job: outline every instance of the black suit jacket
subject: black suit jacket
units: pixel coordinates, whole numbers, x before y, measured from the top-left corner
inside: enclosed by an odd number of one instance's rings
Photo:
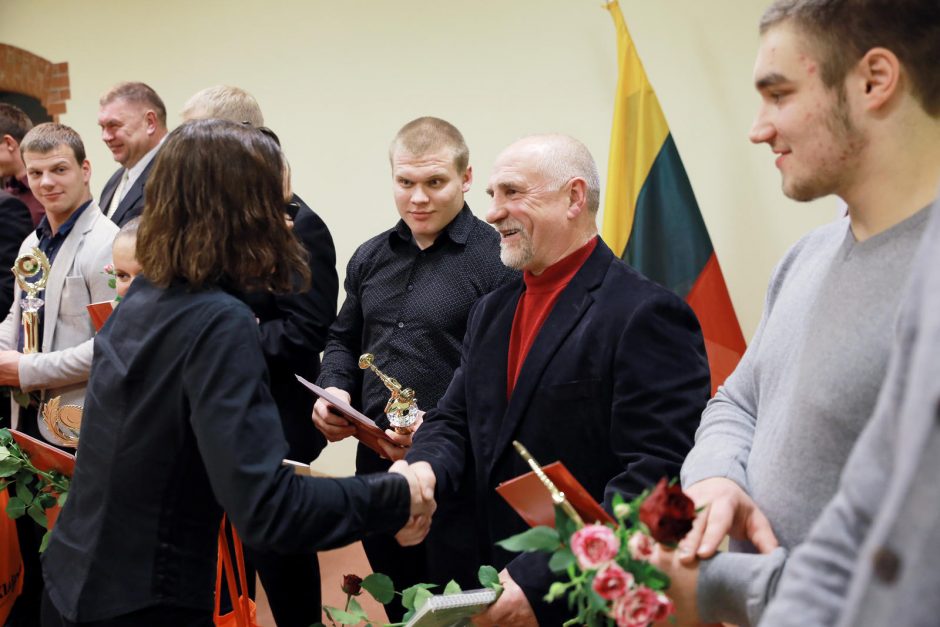
[[[462,361],[444,397],[418,431],[408,461],[428,461],[434,470],[441,499],[454,489],[470,456],[474,460],[480,548],[497,569],[509,564],[510,573],[525,592],[542,624],[561,624],[570,613],[562,602],[549,607],[542,599],[553,577],[547,568],[547,554],[515,555],[494,547],[494,542],[525,530],[526,524],[493,490],[500,483],[530,470],[510,444],[516,438],[544,465],[560,459],[593,496],[610,510],[612,494],[620,492],[630,499],[664,476],[677,476],[709,394],[709,371],[699,324],[690,308],[675,294],[650,281],[616,258],[602,241],[595,250],[562,293],[528,353],[511,398],[507,399],[507,362],[511,327],[524,282],[520,279],[482,298],[472,311],[463,347]]]
[[[147,165],[125,194],[117,209],[110,219],[120,227],[132,219],[142,214],[144,207],[144,188],[155,161],[155,157]],[[107,213],[113,196],[118,186],[125,169],[120,167],[106,183],[102,191],[99,201],[99,206],[103,212]]]
[[[7,192],[0,190],[0,317],[5,318],[14,300],[14,276],[11,269],[17,257],[20,247],[33,228],[33,224],[29,208],[21,201]]]
[[[261,340],[271,379],[271,390],[278,407],[284,431],[290,446],[290,459],[306,462],[314,460],[326,445],[326,440],[313,423],[311,417],[315,397],[295,379],[295,373],[313,382],[319,377],[320,362],[319,355],[325,347],[328,330],[336,316],[338,289],[335,247],[329,230],[321,218],[295,195],[292,200],[300,205],[294,224],[293,232],[308,252],[311,277],[311,289],[296,294],[276,295],[265,293],[248,294],[244,298],[260,321]]]

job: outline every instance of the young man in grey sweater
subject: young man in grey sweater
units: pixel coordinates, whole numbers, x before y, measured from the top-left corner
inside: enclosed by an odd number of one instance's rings
[[[762,321],[741,363],[705,409],[694,447],[682,468],[682,484],[703,511],[676,553],[661,553],[657,560],[672,578],[671,593],[680,611],[680,621],[728,622],[743,625],[756,624],[785,564],[787,552],[804,540],[812,524],[837,489],[839,475],[858,436],[869,419],[884,378],[900,300],[940,177],[940,77],[931,61],[940,55],[940,25],[935,0],[776,0],[761,21],[762,40],[755,67],[755,83],[763,101],[751,132],[751,141],[768,144],[776,155],[785,195],[802,202],[835,193],[848,203],[848,216],[808,234],[789,251],[772,275]],[[718,545],[730,532],[731,552],[714,554]]]

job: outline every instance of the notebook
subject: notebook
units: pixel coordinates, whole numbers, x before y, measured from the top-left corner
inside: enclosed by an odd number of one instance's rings
[[[497,592],[489,588],[486,588],[445,595],[435,595],[429,598],[404,627],[461,627],[471,625],[470,617],[482,612],[498,598]]]

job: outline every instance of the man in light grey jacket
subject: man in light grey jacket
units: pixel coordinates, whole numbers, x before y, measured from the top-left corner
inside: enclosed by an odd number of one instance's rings
[[[848,204],[848,216],[809,233],[788,252],[773,274],[761,323],[740,364],[705,409],[693,449],[683,465],[681,482],[703,511],[676,553],[661,556],[660,563],[672,578],[671,591],[683,620],[756,624],[785,564],[787,553],[804,540],[812,524],[836,491],[840,474],[854,443],[869,420],[885,375],[902,293],[940,178],[940,77],[930,59],[940,56],[940,19],[935,0],[776,0],[761,21],[762,40],[754,71],[755,85],[763,100],[751,132],[751,141],[770,145],[781,173],[784,194],[799,201],[837,194]],[[714,555],[718,544],[730,533],[732,551]]]
[[[768,607],[761,624],[770,627],[816,625],[934,627],[940,616],[940,478],[940,271],[940,201],[935,206],[904,305],[887,376],[872,419],[860,437],[846,465],[837,494],[815,524],[806,541],[791,556],[779,584],[776,597]]]
[[[38,247],[49,259],[51,266],[45,290],[38,295],[45,301],[40,313],[40,352],[23,355],[24,341],[22,335],[20,302],[24,292],[17,287],[13,306],[0,327],[0,384],[18,387],[27,392],[39,391],[42,400],[62,395],[62,404],[82,404],[92,360],[94,329],[85,307],[90,303],[114,299],[116,291],[108,285],[109,278],[104,269],[111,260],[111,243],[118,228],[101,213],[92,199],[88,184],[92,172],[81,139],[75,131],[63,125],[49,123],[37,126],[27,133],[21,144],[29,185],[46,210],[46,215],[35,232],[29,235],[20,248],[20,256]],[[54,437],[38,422],[34,405],[21,412],[14,423],[21,431],[55,441]]]

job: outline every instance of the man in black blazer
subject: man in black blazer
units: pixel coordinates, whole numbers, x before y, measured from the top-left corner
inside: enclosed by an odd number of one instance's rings
[[[291,459],[306,462],[314,460],[326,445],[326,440],[310,419],[315,397],[294,378],[296,373],[314,382],[320,374],[320,355],[326,344],[328,330],[335,318],[338,292],[335,246],[327,225],[300,197],[290,191],[289,169],[286,182],[287,209],[292,213],[293,233],[307,251],[311,280],[311,287],[303,292],[277,295],[267,292],[246,293],[241,299],[250,306],[258,321],[262,347],[268,369],[272,395],[277,406]],[[280,627],[305,627],[321,618],[319,563],[315,552],[307,551],[279,554],[258,550],[246,544],[245,550],[250,574],[249,593],[254,594],[253,568],[258,571],[275,620]],[[203,89],[192,96],[182,111],[183,121],[209,118],[222,119],[257,127],[264,125],[263,114],[257,101],[250,93],[238,87],[221,85]],[[280,145],[280,141],[271,129],[262,129],[265,133]]]
[[[10,269],[13,265],[21,245],[33,228],[33,224],[29,208],[22,202],[12,195],[4,191],[0,190],[0,258],[0,312],[0,316],[5,318],[14,300],[14,276]],[[10,427],[10,406],[8,399],[9,392],[5,391],[0,395],[0,428]]]
[[[144,207],[144,188],[157,151],[167,133],[165,105],[153,89],[141,82],[125,82],[114,86],[101,97],[98,118],[103,140],[111,151],[115,160],[123,166],[114,173],[103,188],[99,201],[100,209],[119,226],[142,214]]]
[[[526,138],[507,148],[496,162],[488,190],[494,201],[486,219],[500,231],[502,263],[525,271],[522,277],[482,298],[472,311],[463,347],[462,362],[441,402],[427,414],[404,461],[424,486],[436,486],[437,498],[444,499],[456,488],[465,464],[473,464],[475,474],[479,544],[485,562],[502,569],[503,595],[477,622],[486,625],[561,624],[570,614],[563,601],[550,605],[542,600],[553,578],[547,567],[547,554],[514,555],[495,547],[493,543],[526,529],[526,524],[493,490],[499,483],[529,471],[510,443],[519,439],[543,465],[560,459],[593,496],[610,510],[613,493],[632,498],[664,476],[677,476],[709,394],[709,373],[700,327],[692,311],[677,295],[651,282],[619,260],[599,238],[595,222],[599,199],[599,179],[593,159],[583,144],[567,136],[551,135]]]

